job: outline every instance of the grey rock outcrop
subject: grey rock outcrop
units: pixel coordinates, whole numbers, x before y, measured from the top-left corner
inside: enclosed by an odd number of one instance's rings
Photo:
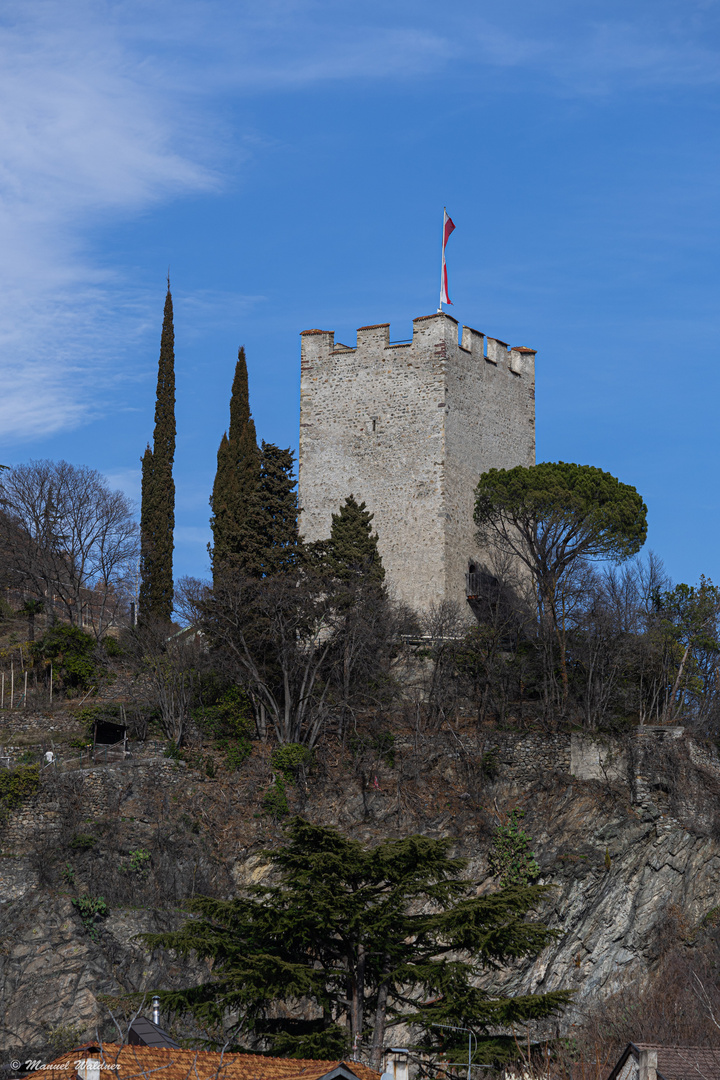
[[[304,786],[290,792],[293,809],[369,842],[417,831],[453,837],[480,889],[491,887],[486,856],[497,817],[522,804],[544,881],[551,887],[542,916],[559,932],[555,943],[531,963],[493,974],[492,983],[509,990],[573,988],[580,1009],[624,986],[646,983],[671,945],[689,940],[720,902],[720,763],[715,752],[686,737],[681,728],[644,728],[622,741],[575,735],[507,734],[428,736],[421,747],[416,736],[396,739],[395,762],[349,763],[328,754]],[[267,865],[261,851],[279,840],[281,830],[258,811],[271,774],[266,752],[259,747],[241,773],[210,776],[147,751],[129,762],[45,777],[38,796],[11,815],[0,833],[0,1047],[5,1056],[46,1047],[50,1029],[72,1024],[90,1036],[109,1019],[102,997],[184,985],[208,977],[205,965],[146,949],[137,935],[178,925],[182,900],[198,892],[224,896],[263,877]],[[105,896],[111,912],[90,936],[71,901],[74,895]],[[138,851],[149,853],[146,870],[131,858]],[[90,836],[87,851],[72,846],[79,836]]]

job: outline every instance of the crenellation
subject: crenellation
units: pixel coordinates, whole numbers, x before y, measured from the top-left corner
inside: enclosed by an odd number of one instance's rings
[[[372,513],[390,589],[401,599],[420,611],[445,599],[457,600],[465,608],[464,587],[468,561],[479,559],[472,516],[474,490],[480,474],[490,468],[534,463],[534,351],[520,346],[508,353],[508,345],[460,323],[442,311],[413,319],[413,339],[391,343],[388,322],[359,328],[355,348],[334,343],[333,331],[306,331],[302,334],[299,481],[302,532],[311,541],[329,536],[331,516],[351,493],[365,502]]]
[[[487,337],[487,343],[488,349],[487,358],[496,364],[508,364],[508,344],[498,339]]]
[[[467,326],[463,326],[460,347],[464,350],[479,357],[484,357],[485,353],[485,335],[481,332]]]
[[[510,351],[510,367],[512,371],[520,376],[534,374],[534,367],[536,351],[530,348],[521,346],[515,346]]]
[[[390,323],[385,323],[358,328],[357,333],[357,348],[386,348],[390,343],[389,337]]]

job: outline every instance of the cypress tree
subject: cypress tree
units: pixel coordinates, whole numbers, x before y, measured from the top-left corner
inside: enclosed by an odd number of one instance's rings
[[[383,581],[385,574],[378,548],[378,535],[372,533],[371,523],[374,516],[367,510],[365,502],[358,503],[352,494],[346,500],[339,513],[332,515],[332,522],[328,556],[330,567],[338,578],[348,582],[360,576],[366,576],[371,581],[379,584]]]
[[[175,487],[173,477],[173,468],[176,438],[173,306],[169,278],[165,303],[158,371],[153,448],[148,445],[142,459],[141,534],[142,549],[141,554],[140,614],[143,621],[154,620],[170,622],[173,608],[173,571]]]
[[[263,572],[268,575],[292,568],[299,555],[298,514],[296,483],[293,475],[294,455],[290,449],[280,449],[276,445],[262,441],[260,485],[262,509]]]
[[[252,574],[261,574],[263,541],[260,489],[261,456],[257,445],[255,428],[250,411],[247,367],[244,346],[239,349],[232,387],[230,406],[230,426],[220,442],[217,458],[217,469],[210,504],[212,510],[211,527],[213,534],[213,545],[210,549],[214,578],[224,568]]]

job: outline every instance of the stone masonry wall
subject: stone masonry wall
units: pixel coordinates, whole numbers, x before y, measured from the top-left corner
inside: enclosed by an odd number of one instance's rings
[[[486,358],[484,335],[465,326],[460,345],[456,319],[441,313],[414,319],[412,341],[391,344],[388,323],[358,329],[355,348],[334,342],[334,332],[313,330],[302,333],[299,487],[302,531],[309,540],[328,537],[332,516],[351,492],[373,512],[388,583],[399,598],[420,611],[446,598],[465,604],[465,575],[469,558],[477,555],[472,517],[473,492],[480,474],[489,468],[534,463],[534,351],[518,348],[509,351],[503,343],[489,338]]]
[[[488,338],[486,355],[483,335],[464,326],[462,333],[462,346],[457,346],[457,330],[452,319],[445,317],[449,334],[446,372],[445,447],[446,475],[445,507],[446,519],[446,595],[465,605],[465,577],[469,560],[478,552],[473,518],[475,489],[480,475],[491,468],[535,465],[535,403],[534,352],[523,348],[509,349],[500,341]]]

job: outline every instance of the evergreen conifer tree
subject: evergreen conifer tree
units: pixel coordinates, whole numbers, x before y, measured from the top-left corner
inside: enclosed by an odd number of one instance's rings
[[[280,449],[274,444],[263,441],[261,453],[261,476],[260,480],[262,511],[263,573],[268,574],[278,573],[291,568],[296,562],[299,554],[298,513],[296,482],[293,475],[294,455],[290,449]]]
[[[378,584],[384,580],[385,572],[378,549],[378,535],[372,533],[371,523],[374,516],[367,510],[365,502],[358,503],[351,493],[338,513],[332,515],[331,535],[328,547],[328,562],[334,574],[343,581],[350,582],[361,575]]]
[[[168,1009],[190,1013],[205,1025],[221,1028],[231,1018],[231,1036],[261,1044],[268,1039],[273,1053],[302,1058],[340,1056],[351,1046],[362,1048],[377,1069],[389,1031],[401,1024],[418,1025],[426,1050],[460,1055],[467,1035],[441,1030],[443,1026],[471,1029],[476,1036],[473,1064],[486,1066],[518,1055],[518,1027],[555,1015],[573,996],[563,989],[544,993],[494,993],[485,975],[517,958],[535,956],[558,935],[532,915],[547,891],[545,886],[517,884],[479,895],[476,881],[464,877],[467,861],[450,855],[451,841],[418,835],[384,841],[370,849],[336,831],[296,818],[289,824],[288,841],[268,854],[276,872],[272,884],[255,885],[230,900],[196,896],[185,905],[193,915],[179,931],[143,935],[147,944],[213,960],[212,977],[202,984],[162,994]],[[316,1005],[313,1020],[304,1019],[298,1004],[308,999]],[[509,1027],[514,1034],[498,1034]]]
[[[230,407],[230,426],[221,441],[217,457],[217,470],[211,498],[213,545],[210,550],[214,578],[225,568],[252,574],[260,574],[262,566],[262,513],[260,493],[260,474],[261,458],[257,443],[254,423],[250,412],[247,368],[244,347],[240,347],[232,387]]]
[[[139,601],[141,619],[170,622],[173,608],[173,569],[175,489],[173,477],[173,467],[176,438],[173,307],[169,279],[165,303],[158,371],[153,448],[147,447],[142,459],[141,531],[141,577]]]

